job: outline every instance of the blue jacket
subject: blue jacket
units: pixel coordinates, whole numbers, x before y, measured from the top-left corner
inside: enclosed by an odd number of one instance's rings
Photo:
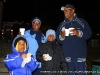
[[[33,70],[34,71],[38,66],[36,59],[32,56],[34,55],[31,55],[31,59],[27,64],[26,62],[24,67],[22,67],[22,64],[24,61],[21,56],[21,54],[26,54],[28,51],[28,47],[29,47],[27,43],[27,47],[25,51],[21,53],[22,52],[19,52],[15,49],[14,44],[15,40],[19,37],[20,37],[22,36],[17,36],[14,40],[12,44],[12,49],[13,53],[9,54],[8,53],[5,59],[4,57],[4,62],[6,65],[8,69],[8,71],[9,71],[11,75],[33,75],[31,74]]]
[[[43,43],[45,43],[46,39],[46,37],[41,33],[38,34],[34,32],[33,33],[32,35],[32,30],[28,30],[26,31],[25,32],[24,37],[28,40],[29,46],[29,52],[30,52],[35,56],[36,56],[36,52],[40,44],[41,45]],[[34,41],[34,39],[35,39],[35,40]]]
[[[26,31],[25,32],[24,37],[28,40],[29,46],[29,52],[33,54],[35,57],[36,59],[36,52],[39,46],[40,44],[41,46],[41,44],[46,42],[46,38],[41,31],[37,32],[36,32],[31,29]],[[39,61],[40,66],[39,64],[39,69],[41,67],[41,63]],[[35,40],[34,41],[34,39],[35,39]]]
[[[78,58],[85,58],[87,54],[86,40],[90,38],[92,33],[90,28],[88,24],[84,19],[80,18],[79,19],[76,15],[72,21],[70,21],[66,19],[62,22],[60,24],[57,29],[56,33],[57,37],[57,41],[61,44],[62,44],[62,50],[64,54],[65,57],[70,57],[72,61],[73,59],[73,61],[76,60]],[[60,39],[60,35],[59,37],[61,31],[64,26],[66,29],[67,29],[71,27],[72,27],[78,30],[79,32],[80,30],[80,36],[72,36],[68,35],[70,36],[65,36],[65,39],[63,40]]]

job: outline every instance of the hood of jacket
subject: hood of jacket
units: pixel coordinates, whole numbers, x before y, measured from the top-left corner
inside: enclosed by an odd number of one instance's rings
[[[28,52],[28,50],[29,46],[27,41],[25,37],[18,35],[20,36],[15,37],[12,44],[12,52],[15,53],[20,54],[24,54]],[[16,49],[14,45],[16,40],[19,38],[21,37],[22,37],[22,38],[26,40],[26,41],[27,45],[26,46],[26,50],[23,51],[25,52],[20,52],[17,50]]]

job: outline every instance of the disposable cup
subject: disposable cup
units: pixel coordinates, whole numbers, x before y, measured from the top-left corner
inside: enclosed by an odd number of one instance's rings
[[[65,36],[69,36],[69,29],[65,29]]]
[[[25,28],[21,28],[19,29],[21,33],[21,35],[24,35],[25,31]]]

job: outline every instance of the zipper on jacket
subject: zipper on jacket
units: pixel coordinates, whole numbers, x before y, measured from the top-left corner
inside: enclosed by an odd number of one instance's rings
[[[26,66],[25,65],[26,75],[30,75],[28,73],[28,70]]]

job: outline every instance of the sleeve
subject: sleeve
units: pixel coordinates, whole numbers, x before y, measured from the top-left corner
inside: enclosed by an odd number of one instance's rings
[[[44,49],[42,45],[40,46],[39,46],[38,50],[36,52],[36,59],[40,62],[44,61],[43,60],[42,58],[43,54],[43,49]]]
[[[28,52],[32,53],[35,57],[36,56],[36,52],[38,48],[38,44],[36,38],[35,40],[36,34],[32,35],[29,34],[29,31],[26,31],[26,33],[24,35],[25,38],[27,39],[29,46]]]
[[[10,70],[14,70],[22,66],[21,65],[21,64],[23,60],[21,56],[19,55],[13,55],[13,56],[10,54],[9,53],[6,57],[5,59],[4,57],[4,62],[6,65],[8,69],[8,70],[12,71]]]
[[[60,57],[61,61],[60,66],[62,71],[65,71],[61,73],[63,74],[61,75],[68,75],[68,66],[67,62],[64,57],[61,51],[60,53]]]
[[[79,37],[86,40],[90,38],[92,34],[92,32],[90,28],[88,23],[86,23],[88,22],[82,19],[82,21],[81,25],[83,25],[81,29],[79,31]]]
[[[60,37],[62,36],[60,34],[63,27],[61,27],[62,23],[61,22],[57,28],[56,32],[57,42],[61,44],[62,44],[62,43],[64,39]]]
[[[29,35],[30,30],[26,30],[28,31],[25,31],[24,36],[26,38],[30,37],[30,33]]]
[[[59,56],[61,60],[60,61],[60,66],[63,71],[68,71],[68,66],[67,61],[66,61],[62,52],[61,47],[59,49]]]
[[[30,71],[33,71],[39,66],[38,62],[35,58],[34,56],[33,58],[33,54],[31,57],[31,61],[27,63],[27,65]]]

